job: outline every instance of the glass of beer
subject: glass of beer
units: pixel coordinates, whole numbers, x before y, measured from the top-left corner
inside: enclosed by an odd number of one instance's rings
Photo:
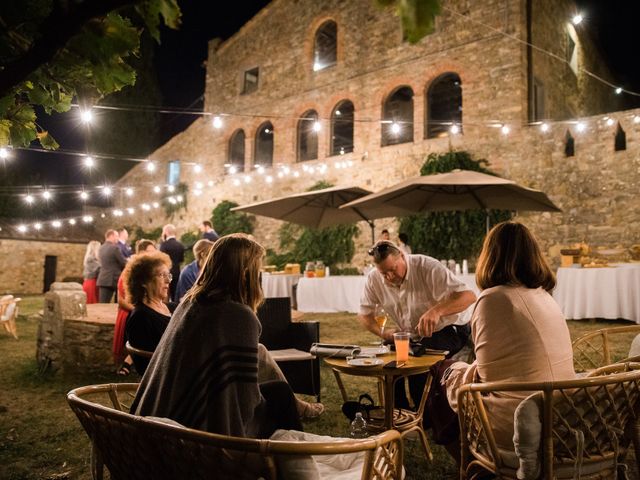
[[[374,316],[376,323],[380,330],[381,341],[380,342],[380,350],[382,351],[384,348],[384,339],[383,337],[384,329],[388,320],[388,316],[384,308],[380,305],[376,305],[376,308]]]
[[[393,335],[394,337],[394,341],[396,352],[396,361],[399,365],[399,363],[403,363],[408,361],[409,354],[410,332],[397,332]]]

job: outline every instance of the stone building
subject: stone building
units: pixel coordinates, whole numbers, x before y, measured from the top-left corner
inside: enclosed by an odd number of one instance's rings
[[[122,200],[116,210],[127,215],[126,221],[149,229],[167,221],[161,209],[152,207],[173,183],[182,182],[189,186],[188,207],[171,219],[182,231],[195,230],[199,222],[210,217],[212,208],[224,199],[243,204],[306,190],[319,180],[376,191],[416,174],[429,153],[464,149],[477,158],[489,159],[492,169],[503,176],[546,192],[564,212],[556,214],[521,214],[522,219],[538,234],[551,256],[564,244],[585,240],[593,244],[636,243],[640,221],[635,191],[640,175],[639,159],[640,111],[618,111],[616,91],[584,73],[583,68],[605,79],[609,75],[584,26],[570,23],[577,9],[571,0],[490,0],[480,3],[467,0],[443,0],[434,32],[413,46],[404,40],[400,22],[391,9],[378,9],[372,0],[274,0],[227,41],[210,41],[205,90],[205,115],[149,156],[154,172],[140,164],[121,179],[118,186],[137,186],[136,204]],[[259,216],[255,236],[269,247],[276,247],[279,222]],[[377,222],[378,228],[395,228],[394,218]],[[369,243],[365,223],[359,242]],[[357,255],[354,261],[358,265],[364,257]]]

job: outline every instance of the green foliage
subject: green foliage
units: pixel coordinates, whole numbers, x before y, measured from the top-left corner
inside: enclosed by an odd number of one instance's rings
[[[435,17],[441,13],[441,4],[440,0],[375,0],[378,5],[382,7],[395,6],[396,15],[400,17],[403,30],[403,35],[405,39],[411,43],[416,43],[426,36],[434,31],[435,23]]]
[[[301,263],[302,268],[307,261],[321,260],[328,266],[332,267],[337,264],[350,262],[355,252],[355,244],[353,239],[359,235],[360,231],[356,225],[341,225],[320,229],[314,229],[289,223],[285,223],[279,228],[280,254],[273,251],[267,251],[267,263],[277,265],[280,270],[287,263]],[[314,191],[334,186],[326,181],[319,181],[307,190]]]
[[[198,241],[199,235],[197,231],[195,232],[187,232],[183,234],[180,238],[180,242],[184,245],[185,248],[183,265],[186,265],[194,261],[195,258],[193,252],[192,248],[194,244]]]
[[[136,225],[137,226],[129,226],[125,227],[130,233],[132,238],[131,242],[133,246],[138,240],[145,239],[151,240],[157,243],[159,241],[162,231],[162,227],[157,227],[150,230],[145,230],[141,227]]]
[[[214,230],[221,236],[233,233],[241,233],[252,234],[255,227],[255,217],[242,212],[232,212],[231,209],[238,206],[237,203],[227,200],[222,200],[213,210],[211,220]]]
[[[173,192],[165,192],[161,199],[161,204],[165,212],[166,218],[172,218],[177,212],[187,209],[187,195],[189,188],[187,184],[183,183],[178,183]]]
[[[134,25],[133,18],[139,17],[152,36],[158,41],[160,22],[171,28],[177,28],[180,22],[180,12],[176,0],[137,0],[133,9],[126,9],[127,14],[114,12],[106,3],[85,1],[67,2],[55,2],[51,0],[6,0],[0,3],[0,55],[2,59],[0,89],[0,146],[7,145],[24,148],[37,139],[44,149],[58,149],[57,141],[38,126],[34,106],[40,106],[46,114],[69,111],[73,97],[89,105],[108,95],[136,82],[136,73],[130,62],[139,54],[141,29]],[[62,15],[62,3],[66,9]],[[67,36],[66,32],[75,32]]]
[[[400,219],[399,231],[408,235],[413,253],[422,253],[440,259],[475,259],[479,253],[486,231],[486,211],[466,211],[464,212],[436,212],[405,217]],[[441,154],[433,153],[428,156],[420,171],[421,175],[449,172],[455,169],[471,170],[494,175],[492,171],[488,169],[489,161],[482,159],[474,160],[468,152],[460,151]],[[490,214],[491,225],[511,218],[510,212],[493,210]]]

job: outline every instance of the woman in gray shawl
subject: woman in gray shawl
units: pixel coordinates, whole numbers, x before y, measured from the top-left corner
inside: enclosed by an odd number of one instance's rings
[[[287,382],[277,381],[258,383],[258,343],[261,327],[255,311],[263,298],[259,275],[264,248],[241,233],[220,238],[213,247],[193,288],[188,292],[174,313],[148,367],[130,411],[139,415],[170,418],[188,427],[220,434],[244,437],[267,438],[278,428],[302,430],[294,396]]]

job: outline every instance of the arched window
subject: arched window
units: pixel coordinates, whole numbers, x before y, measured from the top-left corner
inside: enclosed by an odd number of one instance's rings
[[[309,110],[303,114],[298,122],[297,133],[297,157],[298,161],[314,160],[318,158],[318,130],[319,132],[318,114],[313,110]]]
[[[454,123],[458,128],[458,132],[462,134],[462,96],[461,81],[459,75],[455,73],[446,73],[434,79],[429,88],[426,96],[427,106],[426,104],[427,119],[426,138],[434,138],[448,135],[451,128]]]
[[[257,130],[255,142],[255,147],[254,164],[262,166],[271,166],[273,162],[274,136],[273,125],[269,122],[265,122]]]
[[[337,60],[337,25],[333,20],[328,20],[321,25],[316,32],[314,43],[314,57],[313,70],[318,71],[336,64]]]
[[[354,106],[352,102],[348,100],[343,100],[336,105],[331,115],[331,142],[330,149],[331,155],[339,155],[353,152],[354,146]]]
[[[241,129],[239,129],[234,132],[229,141],[228,158],[228,164],[237,171],[240,172],[244,171],[245,159],[245,132]]]
[[[388,96],[383,106],[381,131],[382,131],[381,145],[383,146],[411,142],[413,141],[413,90],[407,86],[398,88]]]
[[[621,151],[626,150],[626,133],[622,128],[619,122],[618,123],[615,136],[614,147],[614,151]]]

